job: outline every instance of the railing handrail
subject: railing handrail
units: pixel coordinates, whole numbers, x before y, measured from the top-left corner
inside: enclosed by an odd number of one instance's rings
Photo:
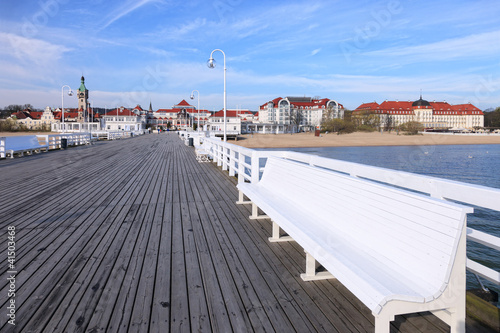
[[[344,161],[308,154],[290,151],[272,150],[258,150],[247,148],[212,138],[203,138],[204,149],[209,152],[214,161],[224,170],[228,170],[230,176],[238,175],[238,182],[259,182],[260,174],[263,170],[260,165],[260,159],[275,156],[284,158],[361,178],[382,183],[396,187],[421,192],[440,199],[459,201],[463,203],[494,210],[500,212],[500,189],[477,185],[407,172]],[[500,238],[468,227],[466,237],[470,240],[500,251]],[[468,258],[467,263],[467,269],[475,274],[484,278],[500,286],[500,273]],[[250,163],[246,163],[246,159],[250,159]]]

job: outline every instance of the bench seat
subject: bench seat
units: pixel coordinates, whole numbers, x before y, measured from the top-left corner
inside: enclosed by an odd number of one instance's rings
[[[275,223],[303,247],[307,254],[316,260],[367,306],[376,318],[376,331],[388,331],[390,322],[396,314],[447,309],[452,307],[441,298],[447,289],[452,275],[459,280],[459,287],[465,301],[465,214],[472,212],[471,208],[327,170],[292,161],[271,157],[267,161],[262,178],[257,184],[239,183],[238,188]],[[402,301],[393,309],[383,311],[391,301]],[[306,274],[301,274],[304,280],[314,280],[314,274],[306,270]],[[464,264],[455,265],[458,250],[460,259]]]

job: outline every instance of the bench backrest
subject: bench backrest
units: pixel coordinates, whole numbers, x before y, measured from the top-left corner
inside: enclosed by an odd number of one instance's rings
[[[297,162],[271,157],[267,161],[259,186],[272,190],[279,198],[301,207],[309,214],[310,219],[303,221],[304,231],[313,224],[319,230],[324,230],[326,234],[318,236],[318,243],[328,242],[328,233],[332,232],[345,238],[352,244],[373,255],[381,262],[403,273],[408,274],[409,278],[440,286],[448,281],[467,213],[472,213],[471,208],[365,180]]]
[[[47,144],[43,142],[41,143],[35,134],[30,136],[17,136],[7,137],[6,142],[6,149],[9,150],[18,150],[33,149],[38,148],[45,147],[48,145]]]

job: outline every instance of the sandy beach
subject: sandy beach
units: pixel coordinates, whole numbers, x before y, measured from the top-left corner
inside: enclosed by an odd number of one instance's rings
[[[384,146],[407,145],[452,145],[475,144],[500,144],[500,134],[480,135],[461,135],[457,134],[453,135],[434,134],[412,135],[398,135],[394,132],[390,133],[385,132],[382,134],[378,132],[367,133],[363,132],[354,132],[356,133],[338,135],[335,133],[322,134],[318,138],[312,133],[286,134],[266,134],[240,135],[237,141],[229,140],[229,142],[245,147],[252,148],[285,148],[308,147],[367,146]]]
[[[57,133],[47,132],[38,132],[32,131],[34,132],[0,132],[0,137],[18,136],[22,136],[39,135],[55,134]]]

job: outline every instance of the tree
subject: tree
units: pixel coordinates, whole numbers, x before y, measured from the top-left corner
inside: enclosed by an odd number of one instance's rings
[[[500,127],[500,107],[498,107],[494,110],[489,112],[485,110],[484,115],[484,126],[487,127]]]
[[[333,132],[337,132],[338,134],[351,133],[355,131],[355,127],[353,123],[349,121],[347,121],[343,119],[331,119],[329,120],[323,121],[321,127],[324,132],[326,131]]]
[[[365,111],[352,117],[352,121],[355,125],[357,129],[357,130],[364,131],[368,131],[368,132],[377,130],[380,126],[380,119],[379,115],[370,113],[369,111]]]
[[[298,130],[302,122],[304,117],[302,111],[298,109],[297,108],[295,112],[292,111],[290,116],[291,122],[294,125],[296,125],[297,129]]]
[[[423,125],[419,122],[415,121],[411,121],[404,123],[399,126],[399,129],[404,132],[408,135],[415,135],[417,134],[424,129]]]
[[[348,121],[352,121],[352,112],[353,112],[352,110],[344,109],[344,120]]]
[[[386,116],[383,123],[383,127],[385,131],[389,131],[393,128],[394,124],[393,117],[390,115],[386,115]]]

